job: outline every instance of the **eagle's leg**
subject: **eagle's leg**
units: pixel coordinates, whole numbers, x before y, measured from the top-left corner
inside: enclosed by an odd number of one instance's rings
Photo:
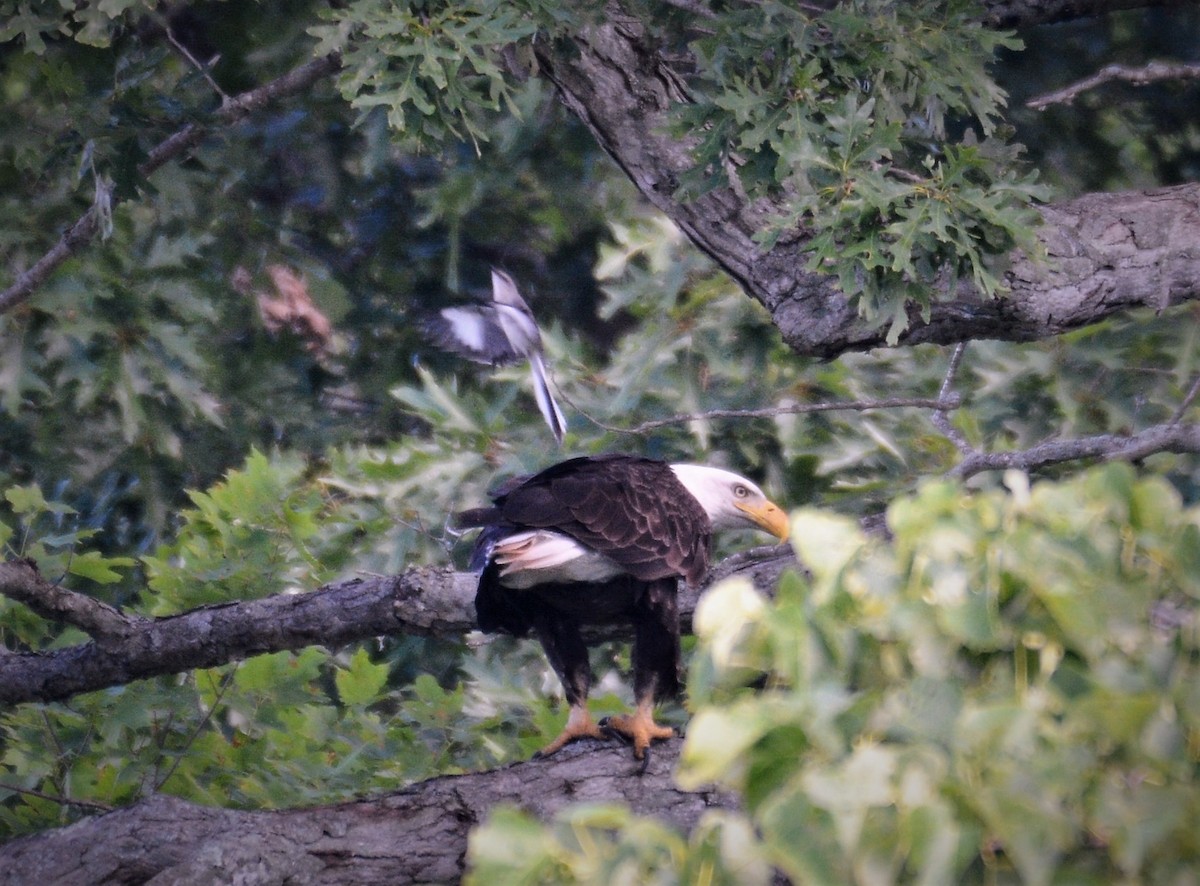
[[[656,723],[652,717],[655,701],[676,696],[680,688],[679,674],[680,646],[676,580],[669,578],[648,583],[634,603],[635,636],[632,656],[636,708],[633,714],[606,718],[603,726],[627,738],[633,743],[635,759],[642,760],[646,757],[651,741],[668,739],[674,736],[674,730]]]
[[[586,704],[592,678],[587,648],[574,621],[544,611],[534,618],[534,628],[551,665],[561,680],[570,709],[566,726],[555,739],[536,753],[535,758],[549,756],[571,742],[583,738],[609,739],[607,735],[591,718]]]

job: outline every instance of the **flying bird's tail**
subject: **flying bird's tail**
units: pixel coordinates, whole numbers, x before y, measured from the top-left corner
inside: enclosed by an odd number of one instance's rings
[[[540,411],[560,446],[563,442],[566,426],[566,421],[557,403],[551,393],[545,371],[544,363],[540,354],[535,352],[529,355],[531,373],[535,396]]]

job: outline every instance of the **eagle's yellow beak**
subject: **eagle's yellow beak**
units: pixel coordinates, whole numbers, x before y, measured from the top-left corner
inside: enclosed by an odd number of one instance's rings
[[[761,502],[749,503],[735,503],[735,507],[744,512],[754,524],[782,541],[786,541],[789,537],[789,520],[785,511],[771,501],[765,499]]]

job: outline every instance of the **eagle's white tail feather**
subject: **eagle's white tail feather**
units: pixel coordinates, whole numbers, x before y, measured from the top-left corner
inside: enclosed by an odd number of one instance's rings
[[[532,569],[544,569],[559,566],[586,553],[586,549],[569,537],[556,533],[540,531],[528,531],[514,534],[497,543],[492,558],[503,567],[502,573]]]
[[[492,551],[492,560],[499,566],[503,585],[515,588],[526,588],[546,582],[591,582],[605,580],[621,573],[621,568],[609,558],[585,547],[573,539],[560,533],[544,530],[529,530],[515,533],[498,541]]]

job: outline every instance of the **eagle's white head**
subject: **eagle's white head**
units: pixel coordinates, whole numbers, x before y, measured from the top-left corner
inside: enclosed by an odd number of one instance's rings
[[[787,514],[767,498],[760,488],[750,480],[726,470],[693,464],[672,464],[671,468],[684,487],[696,498],[708,515],[714,530],[748,528],[759,528],[782,540],[788,539],[789,525]]]

